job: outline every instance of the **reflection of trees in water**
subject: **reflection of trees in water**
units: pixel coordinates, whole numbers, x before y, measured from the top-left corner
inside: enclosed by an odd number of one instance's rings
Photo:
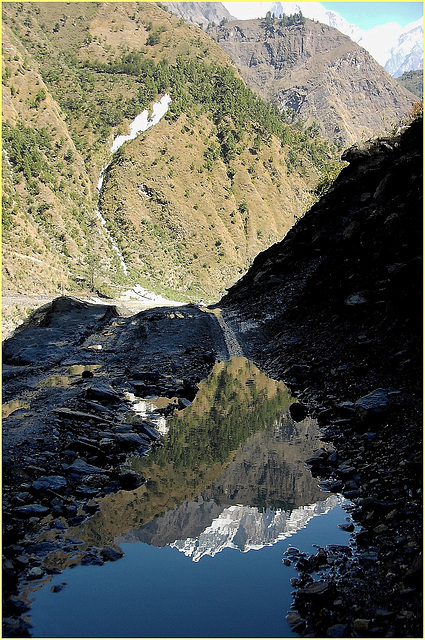
[[[101,502],[101,511],[93,516],[76,535],[90,544],[109,544],[114,538],[139,529],[152,520],[178,508],[182,503],[195,500],[202,495],[207,502],[211,500],[221,505],[242,504],[250,506],[290,509],[323,499],[316,482],[304,465],[304,460],[311,456],[316,436],[315,427],[309,419],[295,425],[289,416],[288,405],[293,401],[284,385],[269,378],[244,358],[233,358],[228,362],[218,363],[209,378],[200,384],[200,389],[192,405],[183,411],[176,412],[167,422],[171,429],[164,440],[164,446],[154,450],[147,458],[132,458],[132,467],[143,474],[148,482],[136,490],[106,496]]]
[[[201,384],[199,392],[192,406],[178,413],[169,420],[170,431],[163,447],[152,454],[147,462],[141,462],[140,467],[145,473],[150,466],[150,462],[163,466],[172,460],[174,470],[192,469],[196,466],[206,467],[212,464],[226,462],[231,454],[252,434],[273,424],[283,411],[288,408],[290,401],[289,393],[282,383],[271,381],[249,362],[242,358],[236,358],[231,361],[217,364],[208,380]]]

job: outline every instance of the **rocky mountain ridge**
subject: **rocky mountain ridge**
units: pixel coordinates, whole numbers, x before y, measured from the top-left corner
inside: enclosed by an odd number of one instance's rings
[[[335,28],[342,33],[349,36],[351,40],[368,51],[381,66],[393,77],[397,77],[407,70],[423,69],[423,22],[422,18],[403,27],[395,22],[391,22],[377,26],[367,30],[363,30],[356,25],[351,24],[335,11],[327,10],[318,3],[286,3],[274,2],[269,10],[277,16],[283,13],[294,13],[301,10],[304,16]]]
[[[386,73],[366,51],[335,29],[305,18],[299,24],[268,17],[268,19],[229,22],[219,27],[209,28],[209,32],[217,42],[234,60],[246,82],[265,99],[276,102],[294,120],[300,119],[308,125],[314,124],[330,140],[344,148],[358,140],[368,138],[391,127],[410,112],[415,98]]]

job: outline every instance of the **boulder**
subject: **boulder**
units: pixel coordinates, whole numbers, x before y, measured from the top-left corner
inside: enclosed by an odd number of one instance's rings
[[[103,474],[104,470],[101,469],[84,461],[83,459],[77,458],[70,466],[69,464],[68,470],[71,475],[75,475],[80,476],[96,474]]]
[[[136,433],[132,432],[127,433],[117,433],[115,437],[117,443],[122,449],[130,451],[146,445],[145,439]]]
[[[114,389],[108,385],[96,385],[98,386],[93,386],[87,389],[86,393],[86,397],[89,399],[95,400],[103,404],[116,404],[120,402],[120,396],[116,393]]]
[[[106,547],[102,549],[101,554],[105,561],[115,561],[122,557],[124,555],[123,552],[112,547]]]
[[[56,491],[63,488],[67,485],[67,480],[62,476],[43,476],[35,480],[32,484],[32,488],[37,491],[41,491],[49,489]]]
[[[24,505],[15,509],[15,512],[18,517],[30,518],[33,517],[41,517],[45,515],[49,512],[49,508],[40,504],[32,503],[33,504]]]
[[[361,420],[366,421],[377,418],[383,418],[388,408],[388,394],[386,390],[381,388],[379,388],[366,395],[356,401],[355,405],[355,409]]]

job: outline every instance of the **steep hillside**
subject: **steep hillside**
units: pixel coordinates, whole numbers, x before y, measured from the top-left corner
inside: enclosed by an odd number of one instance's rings
[[[282,236],[313,200],[311,190],[335,165],[335,154],[314,130],[286,126],[276,109],[260,101],[242,82],[231,59],[198,27],[186,23],[152,3],[9,3],[2,6],[6,71],[3,75],[5,133],[3,143],[10,171],[5,172],[4,290],[34,290],[34,278],[28,279],[25,263],[37,264],[40,272],[35,286],[56,293],[62,280],[67,291],[78,289],[80,281],[110,294],[118,287],[139,284],[194,300],[198,294],[213,300],[246,269],[254,256]],[[167,92],[173,99],[165,120],[138,139],[125,144],[112,158],[110,148],[115,135],[128,133],[129,122]],[[99,172],[112,161],[106,175],[99,209],[106,223],[107,233],[95,215]],[[114,240],[129,270],[126,275],[106,233]]]
[[[294,14],[296,20],[285,16],[282,21],[271,17],[260,20],[234,21],[218,27],[210,28],[209,32],[223,49],[232,57],[249,86],[264,98],[275,102],[287,113],[290,120],[301,120],[308,125],[314,123],[329,140],[344,147],[363,138],[368,138],[389,128],[409,113],[414,97],[386,73],[366,51],[335,29]]]
[[[412,93],[422,100],[423,98],[423,70],[417,70],[415,71],[407,71],[397,78],[397,81],[404,87]]]
[[[3,35],[3,161],[2,223],[3,235],[3,290],[48,292],[59,293],[61,282],[68,289],[76,285],[75,277],[90,277],[93,250],[104,257],[106,267],[112,270],[113,259],[105,237],[93,212],[93,187],[85,163],[72,138],[62,110],[49,91],[27,52],[4,24]]]

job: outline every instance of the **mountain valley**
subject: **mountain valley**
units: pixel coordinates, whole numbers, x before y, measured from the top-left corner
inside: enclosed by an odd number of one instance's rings
[[[3,637],[44,637],[33,624],[31,608],[43,590],[58,603],[73,595],[63,571],[103,576],[126,554],[119,546],[147,542],[198,566],[238,550],[256,556],[258,583],[268,598],[259,550],[276,544],[343,502],[345,545],[315,542],[313,553],[289,546],[272,571],[293,571],[287,579],[288,605],[277,607],[278,628],[302,637],[420,637],[422,632],[422,540],[423,118],[415,71],[393,80],[363,49],[335,29],[297,15],[237,21],[219,3],[188,3],[16,2],[3,4],[3,315],[8,334],[2,344],[3,392]],[[143,636],[145,595],[125,573],[126,586],[137,594]],[[111,611],[118,622],[135,614],[113,601]],[[176,594],[157,593],[160,601],[182,606],[182,589]],[[243,571],[233,589],[244,596]],[[36,305],[23,323],[22,307]],[[218,575],[218,592],[226,578]],[[153,575],[147,563],[141,573]]]
[[[315,185],[327,174],[338,169],[337,153],[312,130],[291,127],[282,122],[277,110],[259,100],[241,81],[231,59],[201,30],[151,4],[116,4],[113,14],[106,13],[104,4],[39,4],[3,6],[5,69],[3,77],[3,102],[5,167],[3,205],[3,288],[10,293],[28,289],[28,265],[32,267],[39,292],[75,291],[92,286],[106,295],[116,295],[120,288],[136,283],[190,300],[200,296],[213,301],[245,271],[258,252],[278,240],[313,201]],[[168,91],[172,98],[170,109],[161,123],[111,156],[109,150],[114,136],[126,133],[130,121]],[[130,276],[126,277],[96,214],[98,179],[108,164],[99,206],[108,231],[128,263]]]

